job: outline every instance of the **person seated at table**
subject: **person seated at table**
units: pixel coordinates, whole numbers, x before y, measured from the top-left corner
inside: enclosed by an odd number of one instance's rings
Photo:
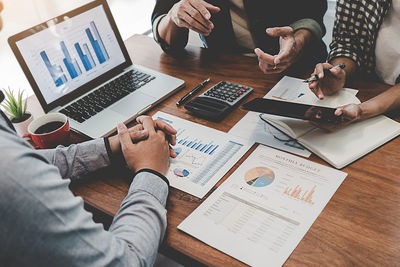
[[[400,51],[398,43],[400,42],[400,1],[383,0],[379,1],[355,0],[338,0],[332,40],[327,63],[321,63],[316,65],[314,73],[319,76],[319,81],[315,81],[309,84],[310,89],[321,99],[326,95],[331,95],[339,90],[354,77],[366,78],[371,75],[376,76],[380,81],[393,86],[388,90],[369,100],[360,104],[352,104],[340,107],[336,110],[335,114],[342,117],[342,123],[336,124],[319,124],[318,126],[332,131],[351,123],[378,115],[400,107]],[[341,63],[345,63],[345,70],[336,66]]]
[[[24,140],[17,135],[11,123],[0,109],[0,218],[0,266],[151,266],[154,262],[158,249],[166,230],[167,223],[165,207],[168,193],[168,181],[165,177],[169,163],[169,157],[177,155],[169,148],[169,142],[174,145],[176,131],[166,123],[158,120],[154,122],[150,117],[142,116],[137,119],[138,125],[129,129],[123,124],[118,124],[118,135],[109,138],[99,139],[65,147],[43,150],[35,150]],[[69,179],[75,180],[90,172],[112,165],[119,167],[123,166],[121,162],[125,162],[132,174],[133,180],[127,194],[108,231],[104,230],[101,224],[95,224],[90,213],[85,211],[82,199],[74,196],[68,187]],[[0,89],[0,103],[4,98],[4,94]],[[0,11],[4,8],[0,0]],[[0,30],[2,25],[0,13]]]
[[[152,26],[154,38],[161,46],[165,52],[175,53],[181,50],[187,45],[189,29],[199,33],[205,47],[227,51],[243,53],[255,53],[258,57],[260,69],[266,74],[275,73],[280,73],[291,67],[290,69],[311,67],[325,59],[327,54],[325,45],[322,40],[325,30],[323,19],[327,6],[326,0],[311,0],[307,1],[291,0],[268,1],[232,0],[205,1],[201,0],[157,0],[152,16]]]

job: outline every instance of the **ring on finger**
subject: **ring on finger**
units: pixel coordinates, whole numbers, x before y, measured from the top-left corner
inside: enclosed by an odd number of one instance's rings
[[[275,70],[277,69],[277,65],[276,63],[272,69]]]

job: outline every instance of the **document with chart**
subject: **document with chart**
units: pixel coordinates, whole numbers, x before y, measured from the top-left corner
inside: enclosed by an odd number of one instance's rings
[[[232,137],[223,132],[194,123],[162,112],[157,112],[152,119],[157,119],[164,120],[177,130],[177,143],[174,149],[178,157],[171,160],[167,176],[171,186],[186,192],[200,198],[204,196],[249,149],[253,143],[249,143],[236,137]]]
[[[261,145],[256,149],[232,175],[191,214],[177,228],[209,245],[251,266],[281,266],[287,259],[311,226],[347,175],[343,172],[318,164],[296,156]]]

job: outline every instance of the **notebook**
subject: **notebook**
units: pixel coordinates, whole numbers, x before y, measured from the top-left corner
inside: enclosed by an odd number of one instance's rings
[[[138,65],[133,65],[118,30],[106,0],[97,0],[10,37],[8,41],[15,55],[45,112],[61,112],[68,116],[72,128],[92,138],[102,137],[114,131],[118,122],[129,122],[184,86],[184,81]]]
[[[400,134],[400,123],[382,115],[348,125],[335,132],[328,132],[318,128],[302,120],[283,117],[279,116],[265,114],[261,117],[266,121],[292,138],[296,139],[299,143],[336,168],[340,169],[351,163],[382,145],[394,138]],[[285,77],[264,97],[267,98],[328,107],[335,107],[352,103],[361,103],[355,95],[357,91],[353,89],[342,89],[337,94],[327,97],[323,100],[319,100],[300,79]]]

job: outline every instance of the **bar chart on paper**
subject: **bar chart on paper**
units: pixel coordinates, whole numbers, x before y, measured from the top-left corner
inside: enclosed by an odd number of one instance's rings
[[[225,133],[191,122],[184,120],[162,112],[159,112],[153,116],[156,119],[164,120],[177,130],[176,141],[174,149],[177,155],[176,159],[171,159],[167,177],[173,187],[177,188],[198,197],[203,197],[212,187],[218,180],[222,178],[225,174],[248,149],[249,145],[242,140],[232,137]]]
[[[182,129],[178,129],[177,138],[177,146],[174,151],[177,152],[180,161],[179,164],[184,165],[185,168],[176,168],[176,170],[182,170],[182,173],[174,170],[174,174],[178,177],[188,177],[191,182],[201,185],[205,185],[215,174],[223,166],[239,151],[243,144],[232,141],[222,143],[213,139],[203,137],[195,136],[191,133],[188,134],[188,130]]]

